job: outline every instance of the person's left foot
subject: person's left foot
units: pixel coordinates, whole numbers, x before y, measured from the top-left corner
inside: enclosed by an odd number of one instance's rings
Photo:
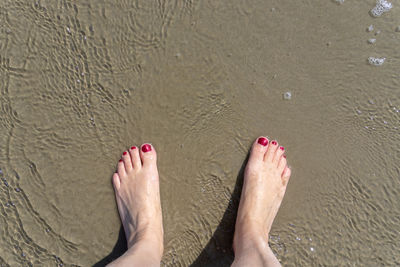
[[[157,156],[153,146],[149,144],[143,144],[140,149],[133,146],[127,151],[123,152],[122,159],[119,161],[117,173],[113,174],[113,183],[119,212],[126,236],[128,246],[128,250],[140,242],[145,243],[153,250],[156,255],[151,256],[161,259],[163,248],[163,231],[159,187],[159,178],[156,161]]]

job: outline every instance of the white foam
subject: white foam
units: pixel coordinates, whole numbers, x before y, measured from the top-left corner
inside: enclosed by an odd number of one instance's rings
[[[335,2],[339,4],[343,4],[345,0],[335,0]]]
[[[370,25],[367,29],[368,33],[369,32],[373,31],[374,28],[373,25]]]
[[[386,58],[382,57],[384,58],[380,58],[370,57],[368,59],[369,64],[376,66],[380,66],[385,62]]]
[[[376,41],[376,39],[372,38],[370,39],[368,39],[368,43],[370,44],[374,44]]]
[[[381,16],[383,13],[387,12],[393,7],[391,3],[385,0],[377,0],[376,5],[370,12],[372,16],[377,17]]]

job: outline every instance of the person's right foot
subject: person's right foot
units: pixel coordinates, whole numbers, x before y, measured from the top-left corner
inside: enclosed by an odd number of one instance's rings
[[[269,251],[268,242],[268,237],[271,226],[281,204],[291,172],[290,168],[287,165],[286,157],[284,154],[284,148],[278,144],[275,140],[270,142],[264,137],[260,137],[254,143],[251,150],[249,160],[246,167],[244,175],[244,180],[236,222],[233,247],[236,256],[247,249],[255,247],[266,247]]]

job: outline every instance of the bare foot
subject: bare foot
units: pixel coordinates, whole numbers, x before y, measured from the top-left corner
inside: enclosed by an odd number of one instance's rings
[[[291,172],[287,165],[286,157],[284,154],[284,148],[278,144],[275,140],[270,142],[264,137],[260,137],[254,142],[245,171],[244,180],[235,228],[234,242],[233,246],[235,251],[235,263],[240,263],[250,266],[248,261],[250,253],[259,258],[260,261],[252,261],[253,263],[258,262],[262,265],[279,265],[279,263],[273,255],[268,245],[268,237],[273,222],[282,201]],[[251,266],[258,266],[256,264]]]
[[[128,250],[124,255],[114,263],[119,266],[125,265],[123,259],[129,258],[128,266],[134,263],[139,266],[159,265],[162,256],[163,248],[163,234],[162,217],[159,188],[159,177],[156,162],[156,153],[153,147],[149,144],[143,144],[140,149],[133,146],[127,151],[123,152],[122,158],[118,164],[118,171],[113,176],[113,183],[119,212],[127,240]]]

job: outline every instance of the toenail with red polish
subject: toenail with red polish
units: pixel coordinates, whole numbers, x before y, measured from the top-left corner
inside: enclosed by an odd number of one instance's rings
[[[271,142],[273,145],[277,145],[277,142],[275,140]]]
[[[127,155],[127,154],[126,150],[124,153],[123,151],[123,155]]]
[[[284,147],[282,146],[280,146],[280,150],[284,151],[282,150],[284,150]]]
[[[286,158],[286,155],[283,155],[284,158]]]
[[[260,137],[258,140],[258,144],[260,144],[264,146],[266,146],[268,143],[268,139],[264,138],[265,137]]]
[[[132,146],[131,149],[132,150],[136,149],[136,146]]]
[[[151,146],[152,145],[146,144],[142,146],[142,151],[144,152],[148,152],[152,150]]]
[[[119,162],[122,162],[124,160],[120,159]]]

